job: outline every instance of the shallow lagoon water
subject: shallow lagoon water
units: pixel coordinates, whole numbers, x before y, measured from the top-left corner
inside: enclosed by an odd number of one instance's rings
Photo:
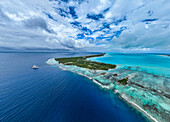
[[[48,53],[0,53],[0,114],[0,121],[36,121],[50,121],[65,122],[72,121],[76,122],[85,121],[90,121],[107,122],[113,121],[118,122],[123,121],[127,122],[136,121],[143,122],[148,120],[140,113],[118,98],[119,97],[111,92],[106,92],[101,89],[97,86],[90,80],[85,77],[76,74],[68,71],[64,71],[57,67],[46,64],[46,62],[49,58],[58,57],[67,57],[85,55],[90,55],[94,53]],[[34,64],[39,65],[39,69],[35,70],[29,68]]]
[[[155,121],[169,121],[170,119],[169,115],[170,113],[170,79],[168,76],[166,65],[167,65],[169,61],[169,57],[166,57],[153,54],[119,54],[117,59],[116,59],[115,54],[110,55],[111,54],[106,54],[106,55],[102,57],[92,58],[87,59],[90,60],[107,63],[116,64],[119,66],[115,69],[114,69],[107,71],[103,71],[91,70],[75,66],[58,64],[54,59],[52,59],[48,60],[48,63],[53,65],[57,65],[62,69],[71,71],[89,78],[94,80],[92,81],[101,87],[101,88],[108,89],[115,92],[116,88],[117,89],[120,96],[126,101],[127,101],[127,99],[129,104],[133,103],[133,106],[135,106],[141,111],[143,111],[147,117]],[[126,77],[128,77],[128,85],[122,85],[118,83],[117,84],[117,80],[125,78]],[[118,59],[122,62],[123,59],[129,63],[126,64],[121,64],[113,63],[113,61]],[[160,61],[164,58],[166,59],[161,62],[165,64],[165,65],[159,64],[161,65],[157,65],[160,63],[155,63],[156,61]],[[152,60],[153,64],[152,63],[149,67],[149,57],[156,60]],[[103,72],[105,72],[105,74],[103,75],[99,75]],[[113,74],[118,74],[118,76],[114,76]],[[142,66],[140,62],[144,62]],[[109,57],[109,61],[107,58]],[[107,60],[103,60],[106,58]],[[135,59],[136,56],[136,61]],[[152,69],[157,69],[155,70]]]
[[[110,73],[115,73],[119,74],[118,80],[125,77],[129,77],[129,82],[128,86],[116,85],[115,88],[118,89],[121,94],[125,94],[132,101],[133,101],[144,108],[149,113],[154,117],[161,121],[169,121],[170,119],[169,115],[170,113],[170,57],[161,55],[153,54],[125,54],[107,53],[105,56],[101,57],[89,58],[88,60],[112,64],[117,64],[118,67],[114,70],[111,70]],[[103,82],[100,77],[99,80]],[[109,79],[112,81],[113,77],[112,79]],[[114,80],[115,82],[115,77]]]
[[[128,66],[133,67],[137,67],[140,68],[136,70],[141,71],[142,71],[159,75],[164,75],[162,76],[170,77],[170,57],[166,56],[159,55],[153,54],[128,54],[120,53],[122,54],[114,53],[107,53],[106,55],[102,57],[96,57],[87,59],[89,60],[96,61],[106,63],[112,64],[116,64],[120,67],[122,68]]]

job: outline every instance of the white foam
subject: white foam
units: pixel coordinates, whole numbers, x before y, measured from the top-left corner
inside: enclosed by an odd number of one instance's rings
[[[156,119],[149,114],[143,109],[138,105],[132,101],[128,100],[128,98],[123,94],[121,95],[120,96],[129,103],[131,104],[141,111],[148,117],[155,122],[158,122]]]
[[[97,84],[103,88],[109,89],[111,87],[103,85],[95,80],[94,78],[93,81],[93,82]]]
[[[53,58],[49,59],[48,59],[46,63],[50,65],[55,65],[59,63]]]

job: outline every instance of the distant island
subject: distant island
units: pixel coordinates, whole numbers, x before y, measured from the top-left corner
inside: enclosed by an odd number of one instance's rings
[[[166,54],[162,55],[165,56],[170,56],[170,55]]]
[[[170,54],[159,54],[157,55],[164,56],[170,56]]]

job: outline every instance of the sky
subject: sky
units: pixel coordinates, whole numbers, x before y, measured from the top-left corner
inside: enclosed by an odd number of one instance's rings
[[[9,50],[13,49],[18,50],[46,50],[69,51],[84,51],[127,52],[170,52],[170,0],[0,0],[0,50]]]

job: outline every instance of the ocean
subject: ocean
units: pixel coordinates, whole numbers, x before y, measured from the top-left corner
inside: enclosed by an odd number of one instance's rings
[[[7,122],[11,121],[16,122],[23,122],[30,121],[35,122],[39,121],[44,122],[48,121],[49,122],[113,122],[141,122],[148,121],[146,117],[123,101],[115,94],[111,91],[106,92],[95,84],[87,78],[71,72],[69,71],[64,71],[56,66],[46,64],[46,62],[49,58],[58,57],[67,57],[87,55],[95,54],[97,53],[69,53],[64,53],[0,53],[0,117],[0,121]],[[30,67],[35,64],[40,68],[35,70]]]

